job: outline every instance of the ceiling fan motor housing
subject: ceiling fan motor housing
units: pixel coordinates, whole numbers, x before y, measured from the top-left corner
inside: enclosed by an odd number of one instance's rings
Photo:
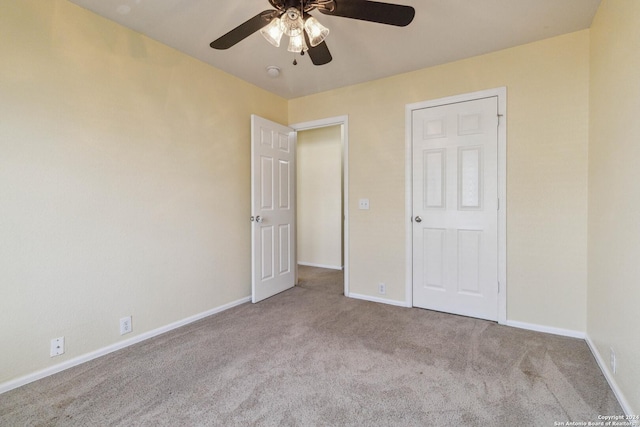
[[[334,0],[269,0],[269,3],[276,9],[283,13],[289,9],[294,8],[298,10],[303,10],[304,13],[306,13],[317,8],[320,8],[324,10],[331,11],[335,10],[335,5]]]

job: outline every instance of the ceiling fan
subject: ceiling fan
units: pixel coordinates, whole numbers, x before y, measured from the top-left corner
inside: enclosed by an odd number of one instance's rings
[[[407,26],[413,19],[415,15],[415,8],[408,6],[365,0],[268,0],[274,9],[265,10],[230,31],[209,44],[212,48],[221,50],[228,49],[252,34],[258,31],[274,46],[279,47],[283,35],[289,36],[288,50],[303,55],[307,51],[314,65],[323,65],[328,63],[333,59],[324,40],[330,31],[308,13],[316,9],[323,14],[397,26]]]

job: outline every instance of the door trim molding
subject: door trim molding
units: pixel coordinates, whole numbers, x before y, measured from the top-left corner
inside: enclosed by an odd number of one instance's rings
[[[499,199],[498,222],[498,277],[499,283],[498,306],[498,324],[507,324],[507,276],[506,227],[507,209],[506,176],[507,159],[506,155],[507,141],[507,87],[501,87],[496,88],[408,104],[405,107],[405,256],[406,262],[405,275],[406,279],[405,288],[405,303],[407,307],[413,307],[413,262],[412,203],[412,112],[416,110],[449,104],[464,102],[491,97],[497,97],[499,119],[498,132],[498,195]]]
[[[343,172],[343,212],[344,216],[343,223],[343,248],[344,270],[344,295],[349,297],[349,240],[348,187],[349,180],[348,167],[348,115],[333,117],[288,125],[297,132],[332,126],[341,125],[342,132],[341,133],[343,148],[342,152]]]

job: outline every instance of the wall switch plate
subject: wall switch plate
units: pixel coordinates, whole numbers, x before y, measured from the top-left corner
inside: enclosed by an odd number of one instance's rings
[[[123,335],[132,332],[132,320],[131,316],[127,316],[120,319],[120,334]]]
[[[64,337],[59,337],[51,340],[50,355],[52,357],[54,357],[60,355],[64,353]]]
[[[362,210],[369,210],[369,199],[363,198],[365,199],[359,199],[358,207]]]
[[[379,283],[378,288],[379,295],[380,294],[386,294],[386,287],[385,283]]]

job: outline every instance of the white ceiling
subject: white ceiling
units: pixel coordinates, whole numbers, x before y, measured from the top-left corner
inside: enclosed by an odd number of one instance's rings
[[[311,13],[331,31],[326,41],[334,60],[324,66],[314,66],[308,57],[297,57],[298,66],[292,64],[294,55],[286,51],[286,43],[275,49],[257,32],[226,51],[209,48],[209,43],[260,12],[272,8],[267,0],[69,0],[79,5],[249,82],[288,99],[424,68],[588,28],[601,0],[386,0],[386,2],[413,6],[416,10],[415,20],[408,27],[397,27],[324,15],[316,11]],[[265,69],[271,65],[281,67],[281,75],[277,78],[268,77]]]

